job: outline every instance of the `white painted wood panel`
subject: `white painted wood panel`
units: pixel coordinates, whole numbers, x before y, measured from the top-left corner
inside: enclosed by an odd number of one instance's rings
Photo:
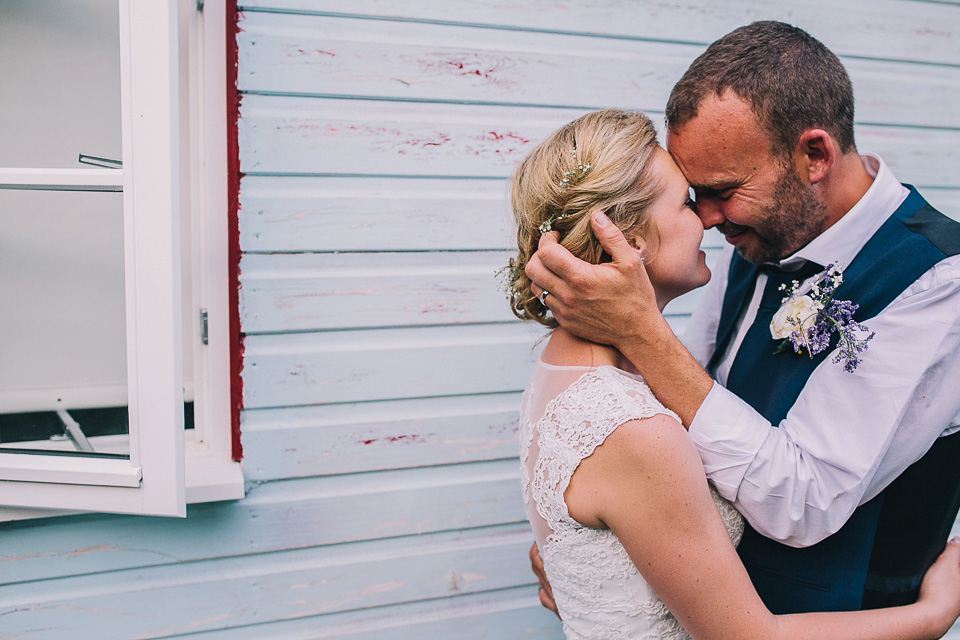
[[[507,392],[522,389],[538,351],[535,346],[542,332],[529,324],[510,323],[484,325],[448,326],[360,331],[248,336],[245,342],[244,389],[244,407],[259,408],[436,396]]]
[[[496,272],[507,265],[511,252],[416,252],[412,253],[341,254],[247,255],[241,262],[241,319],[244,332],[284,331],[494,322],[507,322],[515,319],[508,306],[505,294],[498,290]]]
[[[440,180],[380,177],[364,178],[298,178],[247,176],[242,181],[240,220],[241,246],[244,252],[448,250],[478,250],[509,249],[515,245],[513,221],[508,202],[508,186],[505,180]]]
[[[472,24],[551,32],[610,35],[673,42],[707,44],[735,28],[756,20],[774,19],[786,21],[808,30],[839,54],[940,63],[955,65],[960,58],[960,8],[956,4],[907,0],[854,0],[838,3],[828,0],[809,0],[805,2],[770,2],[766,0],[725,0],[721,2],[637,2],[630,0],[597,0],[588,3],[576,0],[463,0],[455,3],[444,0],[419,0],[415,2],[400,0],[243,0],[239,5],[244,9],[267,8],[278,10],[333,15],[360,15],[399,20],[414,20],[455,24]]]
[[[409,253],[322,253],[279,255],[248,254],[241,262],[241,319],[244,332],[248,334],[272,332],[463,324],[518,321],[509,308],[498,274],[515,252],[413,252]],[[688,313],[693,310],[689,300],[696,296],[687,296],[670,304],[670,313]],[[720,249],[708,249],[712,255]]]
[[[406,467],[414,460],[419,465],[434,465],[516,458],[518,449],[517,431],[520,401],[520,392],[502,394],[324,405],[263,410],[245,411],[243,418],[245,478],[254,481],[362,472]]]
[[[19,583],[158,565],[188,563],[209,559],[440,532],[521,523],[525,520],[519,489],[519,463],[514,459],[495,461],[251,484],[244,501],[191,505],[186,519],[91,516],[7,525],[0,539],[0,586],[8,587],[8,597],[16,597]]]
[[[243,91],[294,95],[357,96],[400,100],[472,102],[570,106],[585,108],[617,107],[662,110],[673,85],[703,48],[701,44],[682,44],[548,33],[526,33],[522,39],[511,31],[432,24],[260,13],[249,13],[243,23],[238,84]],[[843,61],[855,85],[858,122],[953,127],[960,127],[960,111],[950,104],[960,85],[960,65],[935,65],[852,58]]]
[[[422,177],[506,177],[537,141],[584,112],[583,110],[409,103],[249,95],[244,98],[239,125],[241,168],[244,173],[353,175],[388,174]]]
[[[527,527],[514,525],[466,532],[449,532],[406,539],[393,538],[366,543],[319,547],[245,557],[230,557],[182,565],[169,565],[59,579],[0,589],[0,614],[7,625],[24,629],[44,627],[46,637],[100,640],[134,637],[162,637],[187,631],[194,632],[233,628],[276,620],[300,618],[529,585],[535,580],[526,565],[532,537]],[[97,624],[106,606],[119,616],[108,629]],[[178,607],[164,606],[175,601]]]
[[[430,104],[267,96],[247,96],[243,102],[240,130],[242,168],[244,172],[294,175],[371,174],[466,177],[505,177],[536,143],[558,127],[581,114],[583,110],[492,106]],[[887,160],[900,179],[920,185],[960,187],[960,130],[936,130],[904,127],[860,125],[856,131],[859,150],[877,152]]]
[[[922,189],[922,193],[929,203],[940,211],[956,220],[960,221],[960,190],[954,189],[931,188]]]
[[[508,199],[509,185],[505,180],[435,180],[416,178],[371,177],[367,178],[248,176],[242,180],[240,223],[242,248],[246,256],[252,253],[383,251],[474,250],[514,250],[516,240]],[[707,231],[702,245],[706,248],[721,248],[725,242],[717,231]],[[945,191],[940,200],[953,198],[954,204],[960,209],[960,192]]]
[[[526,32],[521,39],[512,31],[430,24],[298,16],[295,25],[290,15],[251,13],[244,21],[241,45],[248,56],[240,60],[239,86],[243,91],[297,94],[347,95],[423,101],[470,101],[594,107],[601,105],[664,105],[673,83],[702,48],[698,46]]]
[[[560,640],[564,637],[559,620],[541,606],[535,588],[523,587],[480,594],[456,595],[441,599],[380,608],[375,611],[364,610],[271,623],[260,626],[225,631],[183,636],[205,640],[312,640],[343,638],[354,640],[417,640],[432,639],[487,640],[494,638],[501,640]]]

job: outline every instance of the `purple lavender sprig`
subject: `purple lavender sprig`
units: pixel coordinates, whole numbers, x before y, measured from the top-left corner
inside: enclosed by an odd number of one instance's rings
[[[863,338],[857,336],[865,334],[870,330],[865,326],[852,318],[859,306],[847,300],[837,301],[833,300],[827,309],[821,314],[823,319],[817,326],[829,327],[828,331],[836,331],[839,335],[839,341],[837,347],[837,352],[832,361],[836,363],[844,361],[844,370],[851,373],[855,371],[861,361],[859,355],[867,349],[867,343],[874,337],[875,333],[871,331]],[[829,344],[829,334],[827,334],[825,343]]]
[[[771,323],[771,331],[774,338],[785,337],[776,352],[791,349],[801,355],[805,349],[811,358],[829,347],[832,334],[836,332],[839,337],[834,363],[844,362],[844,370],[853,373],[861,361],[860,357],[875,334],[871,332],[863,337],[870,329],[853,319],[853,315],[859,306],[847,300],[834,300],[835,290],[842,282],[842,267],[837,263],[831,263],[817,278],[811,286],[810,292],[801,296],[797,295],[800,283],[794,282],[792,287],[780,286],[787,293],[780,311]],[[789,315],[786,311],[792,311],[793,315]]]

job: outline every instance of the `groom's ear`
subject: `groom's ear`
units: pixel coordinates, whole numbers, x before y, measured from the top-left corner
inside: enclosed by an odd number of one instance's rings
[[[825,178],[836,160],[839,153],[839,149],[833,137],[827,132],[821,129],[808,129],[801,134],[796,150],[796,155],[800,169],[810,184],[816,184]]]

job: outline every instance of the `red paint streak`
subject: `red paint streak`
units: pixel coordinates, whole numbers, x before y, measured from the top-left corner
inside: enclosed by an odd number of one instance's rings
[[[335,53],[328,51],[316,49],[309,51],[302,49],[297,49],[298,53],[305,55],[324,55],[332,57],[336,57]]]
[[[478,82],[485,85],[493,85],[502,89],[507,89],[518,85],[517,81],[509,76],[507,72],[514,66],[509,59],[504,59],[476,54],[466,53],[459,55],[452,55],[445,52],[429,54],[418,58],[417,61],[425,73],[437,75],[451,75],[463,78],[468,78],[473,82]]]
[[[438,62],[425,62],[429,67],[451,69],[461,76],[475,76],[490,80],[494,80],[494,74],[498,69],[498,65],[494,64],[488,68],[483,68],[488,66],[483,59],[476,58],[472,60],[460,59],[454,59],[442,60]]]
[[[243,385],[242,374],[244,355],[244,339],[241,332],[239,304],[239,281],[241,251],[239,227],[239,198],[242,175],[240,168],[238,126],[241,97],[238,88],[238,35],[241,31],[236,2],[227,1],[226,8],[227,51],[226,55],[227,157],[228,219],[228,288],[230,315],[229,330],[230,358],[231,431],[232,459],[239,462],[243,456],[240,419],[243,406]]]
[[[431,147],[439,147],[451,141],[450,137],[443,133],[437,132],[434,140],[424,140],[411,138],[403,141],[404,144],[422,147],[420,148]]]
[[[499,133],[494,131],[490,131],[488,135],[490,140],[499,141],[506,139],[516,140],[524,144],[528,144],[530,140],[522,137],[517,134],[511,132],[509,133]]]
[[[399,436],[395,436],[387,438],[389,442],[395,442],[408,440],[414,442],[420,439],[419,437],[414,435],[403,435]]]
[[[392,443],[399,442],[417,443],[425,441],[424,437],[417,435],[401,435],[397,436],[391,436],[382,439]],[[374,438],[359,441],[360,444],[369,445],[382,440],[379,438]]]

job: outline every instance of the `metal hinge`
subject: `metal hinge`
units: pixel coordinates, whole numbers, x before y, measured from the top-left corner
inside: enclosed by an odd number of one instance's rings
[[[78,163],[85,164],[102,168],[115,169],[121,169],[123,165],[122,161],[120,160],[80,153],[78,156]]]
[[[200,309],[200,320],[201,340],[203,345],[208,345],[209,336],[208,335],[208,313],[206,309]]]

